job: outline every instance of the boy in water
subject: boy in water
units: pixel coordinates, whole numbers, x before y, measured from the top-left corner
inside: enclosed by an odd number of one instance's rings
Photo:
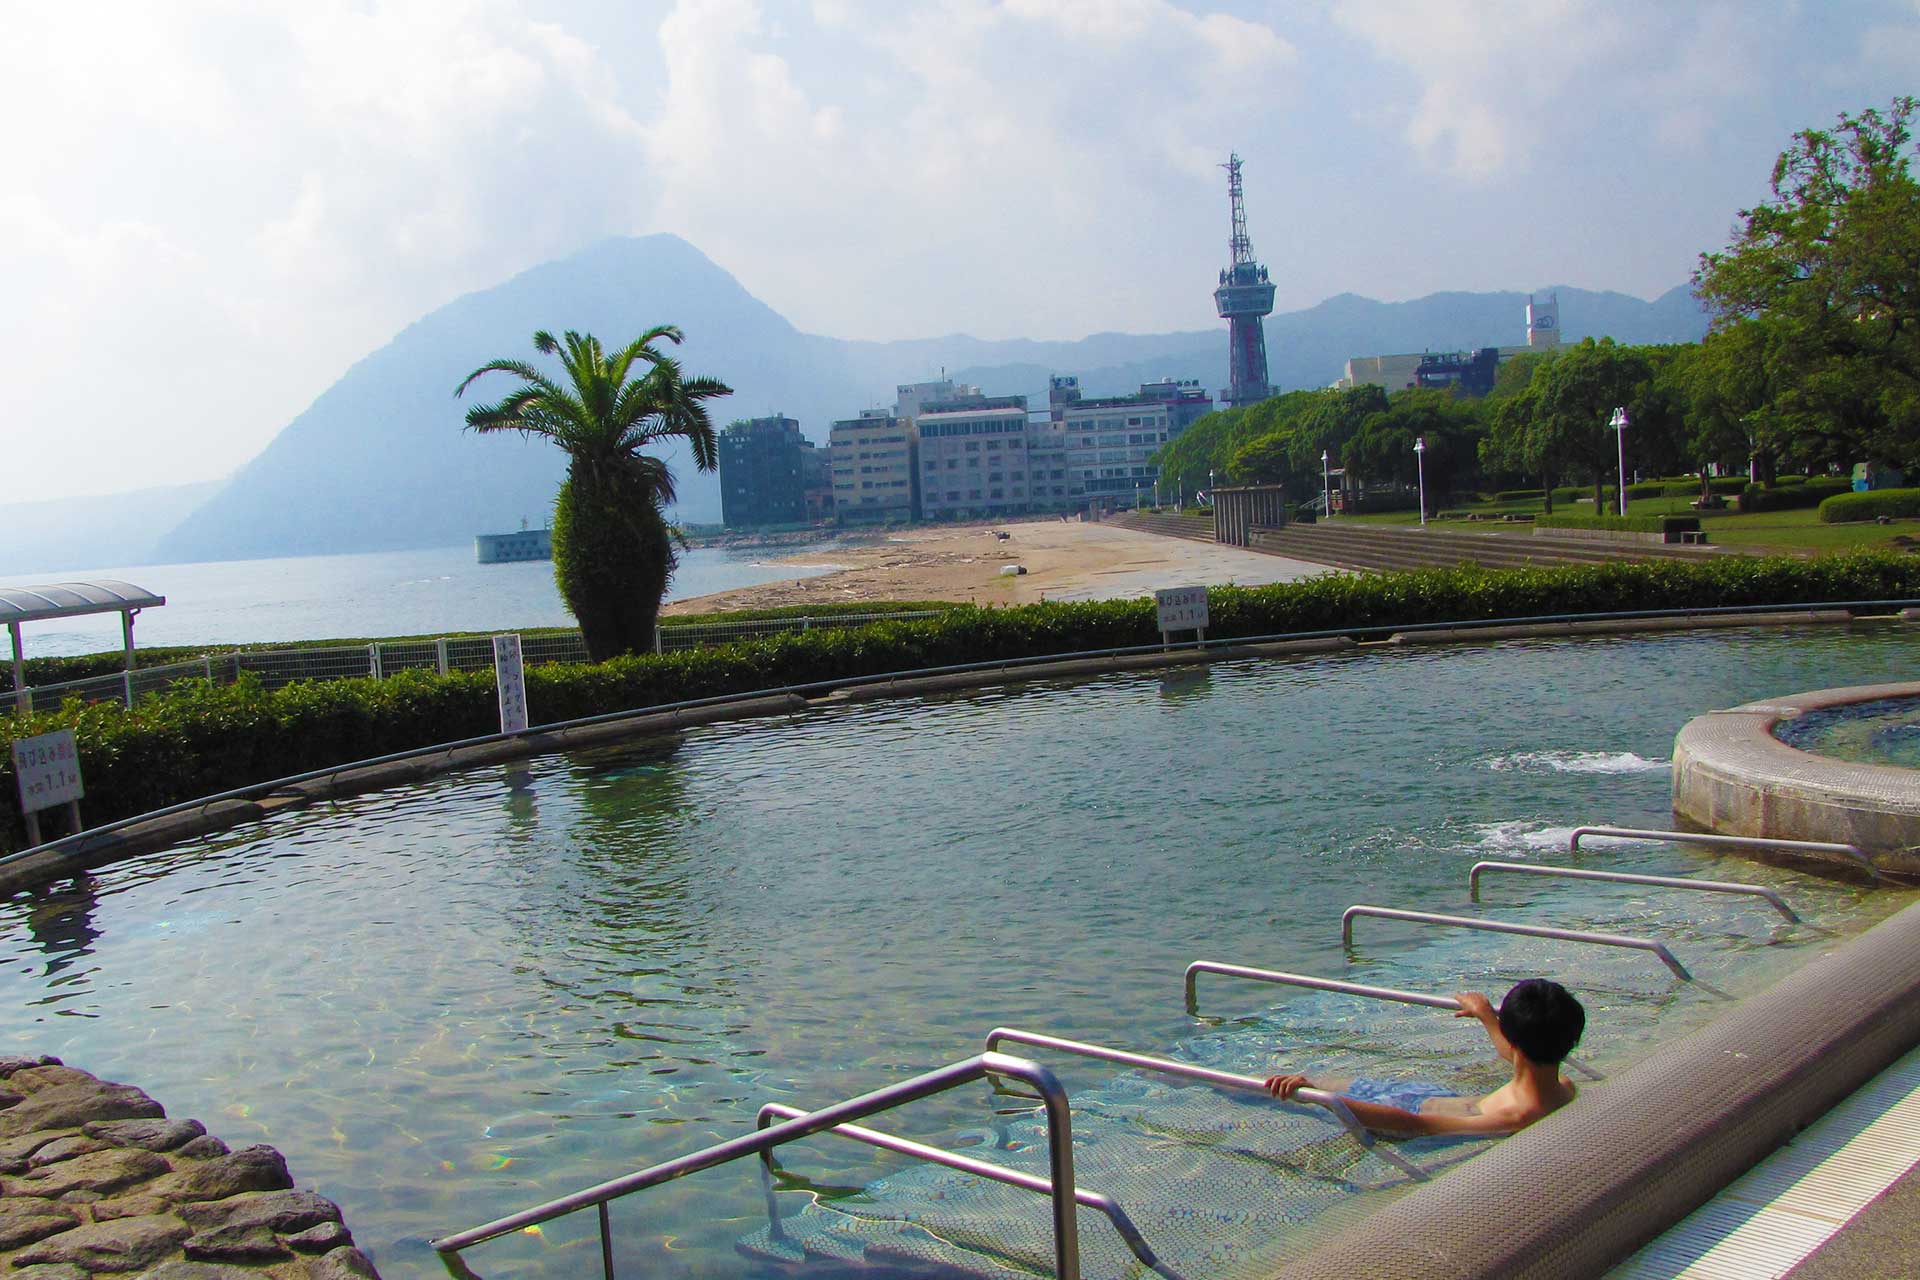
[[[1577,999],[1557,982],[1530,978],[1513,986],[1496,1013],[1483,993],[1461,993],[1456,1017],[1474,1017],[1482,1023],[1498,1055],[1512,1065],[1512,1079],[1494,1092],[1476,1100],[1430,1084],[1367,1080],[1313,1082],[1301,1074],[1276,1075],[1265,1081],[1268,1092],[1285,1101],[1301,1088],[1323,1088],[1341,1095],[1359,1121],[1370,1128],[1412,1135],[1513,1133],[1559,1108],[1574,1097],[1575,1085],[1559,1073],[1559,1065],[1578,1043],[1585,1024],[1584,1010]]]

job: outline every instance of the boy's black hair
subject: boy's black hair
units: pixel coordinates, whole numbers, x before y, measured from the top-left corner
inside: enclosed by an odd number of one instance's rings
[[[1502,1033],[1515,1048],[1533,1062],[1548,1065],[1560,1063],[1578,1043],[1584,1030],[1585,1012],[1577,998],[1556,982],[1537,978],[1520,981],[1505,995],[1498,1013],[1498,1022]]]

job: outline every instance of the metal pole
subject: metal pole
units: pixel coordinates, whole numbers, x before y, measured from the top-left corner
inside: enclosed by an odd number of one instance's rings
[[[1328,452],[1323,450],[1322,458],[1323,468],[1323,501],[1322,518],[1330,518],[1331,514],[1330,501],[1330,481],[1329,458]]]
[[[1342,917],[1342,945],[1351,949],[1354,919],[1365,916],[1486,932],[1502,933],[1553,940],[1640,950],[1652,953],[1682,981],[1692,981],[1692,975],[1664,944],[1656,941],[1619,935],[1520,924],[1494,920],[1396,909],[1363,904],[1349,907]]]
[[[1712,847],[1769,849],[1792,853],[1837,855],[1853,862],[1877,883],[1880,878],[1879,870],[1867,855],[1856,846],[1846,843],[1806,841],[1769,837],[1729,835],[1603,826],[1583,826],[1575,829],[1569,837],[1569,851],[1578,853],[1582,838],[1590,836],[1700,845]]]
[[[135,667],[134,630],[134,616],[139,610],[122,610],[123,623],[124,669],[131,672]]]
[[[1416,455],[1419,509],[1419,522],[1422,529],[1426,527],[1426,514],[1424,496],[1424,468],[1423,464],[1425,447],[1423,437],[1417,437],[1413,447]]]
[[[1480,902],[1480,879],[1484,872],[1493,871],[1553,878],[1575,879],[1755,897],[1765,900],[1788,921],[1798,923],[1800,918],[1777,892],[1763,886],[1745,883],[1698,880],[1687,878],[1499,861],[1480,861],[1469,870],[1469,899]]]
[[[11,620],[8,625],[12,646],[15,701],[17,713],[22,716],[27,715],[31,709],[25,680],[24,659],[20,623]]]

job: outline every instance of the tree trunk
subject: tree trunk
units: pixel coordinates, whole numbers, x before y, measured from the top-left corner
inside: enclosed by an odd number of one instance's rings
[[[574,459],[556,503],[553,525],[555,580],[564,601],[579,623],[590,661],[599,662],[620,654],[650,652],[663,593],[676,560],[669,531],[650,491],[619,471]]]
[[[1544,497],[1543,514],[1550,516],[1553,512],[1553,486],[1554,476],[1550,470],[1543,469],[1542,476],[1542,482]]]
[[[1605,503],[1603,473],[1600,469],[1596,469],[1594,476],[1595,516],[1602,516],[1609,513]]]

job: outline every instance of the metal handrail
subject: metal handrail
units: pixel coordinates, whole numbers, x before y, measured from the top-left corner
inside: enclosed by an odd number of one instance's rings
[[[1066,1092],[1052,1071],[1030,1060],[986,1052],[756,1131],[596,1185],[497,1220],[430,1242],[455,1280],[480,1280],[459,1255],[468,1247],[585,1209],[598,1207],[603,1269],[606,1280],[613,1280],[611,1232],[606,1204],[614,1199],[751,1155],[994,1075],[1022,1080],[1041,1095],[1047,1118],[1056,1252],[1056,1280],[1079,1280],[1079,1254],[1075,1211],[1070,1108]]]
[[[1471,868],[1468,882],[1471,901],[1480,902],[1479,881],[1484,871],[1498,871],[1538,876],[1596,881],[1756,897],[1765,900],[1788,921],[1798,923],[1801,919],[1777,892],[1767,887],[1748,883],[1711,881],[1685,878],[1500,861],[1481,861]]]
[[[1220,1087],[1268,1095],[1264,1078],[1237,1074],[1089,1043],[1003,1027],[991,1030],[986,1041],[989,1052],[1005,1041],[1108,1061],[1148,1071],[1200,1081]],[[1291,1099],[1326,1109],[1361,1146],[1372,1150],[1415,1180],[1426,1181],[1429,1175],[1393,1150],[1376,1147],[1374,1135],[1357,1117],[1339,1094],[1308,1086],[1294,1092]]]
[[[1701,833],[1603,826],[1582,826],[1574,829],[1569,838],[1569,852],[1579,852],[1581,839],[1588,836],[1703,845],[1712,847],[1769,849],[1789,852],[1836,855],[1855,864],[1877,884],[1881,881],[1880,871],[1867,854],[1855,845],[1838,842],[1806,841],[1769,837]]]
[[[1419,1006],[1457,1011],[1463,1007],[1457,998],[1226,963],[1202,960],[1189,964],[1185,976],[1186,1003],[1188,1014],[1197,1014],[1197,978],[1202,973],[1207,973]],[[1565,1065],[1592,1080],[1604,1079],[1604,1075],[1568,1055],[1563,1061]]]
[[[1053,1197],[1053,1184],[1038,1176],[853,1124],[842,1124],[825,1131],[876,1147]],[[1146,1267],[1172,1280],[1186,1279],[1159,1259],[1126,1211],[1107,1195],[1077,1186],[1071,1194],[1077,1204],[1104,1213],[1132,1252]],[[765,1194],[773,1238],[785,1238],[770,1172],[772,1151],[762,1152]],[[805,1111],[782,1103],[766,1103],[759,1109],[758,1124],[765,1128],[771,1116],[801,1117]]]
[[[1353,919],[1366,916],[1454,928],[1510,934],[1578,943],[1641,950],[1655,954],[1680,980],[1693,982],[1692,975],[1664,944],[1654,940],[1618,935],[1521,924],[1475,917],[1463,917],[1358,904],[1347,908],[1342,917],[1343,947],[1352,948]]]

